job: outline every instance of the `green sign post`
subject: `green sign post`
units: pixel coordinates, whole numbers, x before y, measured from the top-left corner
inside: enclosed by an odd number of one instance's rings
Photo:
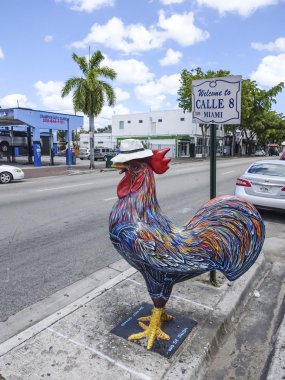
[[[240,124],[241,96],[241,76],[227,76],[229,77],[213,78],[206,78],[192,81],[192,111],[193,115],[192,120],[194,123],[205,124],[210,124],[210,199],[216,198],[216,124]],[[217,286],[216,275],[216,271],[214,270],[210,272],[210,280],[213,285]]]

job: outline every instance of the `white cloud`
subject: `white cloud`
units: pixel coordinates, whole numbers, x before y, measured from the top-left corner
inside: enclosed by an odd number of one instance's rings
[[[0,99],[0,104],[2,108],[11,108],[15,107],[30,108],[34,108],[35,106],[34,104],[30,103],[25,95],[21,94],[10,94]]]
[[[117,76],[116,81],[120,83],[143,84],[153,79],[154,78],[154,74],[150,72],[148,67],[141,61],[135,59],[119,60],[111,60],[105,57],[103,64],[112,68],[117,72]]]
[[[54,41],[53,40],[53,36],[49,35],[47,35],[44,37],[44,41],[47,43]]]
[[[91,27],[91,30],[87,36],[81,41],[77,41],[71,44],[71,47],[80,48],[85,48],[93,43],[99,43],[107,47],[129,53],[139,51],[144,51],[159,47],[161,46],[164,40],[160,34],[153,30],[148,31],[142,24],[132,24],[128,26],[124,26],[123,22],[118,17],[112,17],[105,25],[95,24]]]
[[[37,81],[34,86],[40,99],[41,105],[47,110],[73,114],[74,110],[72,100],[72,92],[66,98],[61,98],[61,90],[64,84],[63,82],[49,81],[47,82]],[[104,106],[101,113],[96,119],[96,127],[105,127],[109,123],[110,125],[112,116],[114,112],[123,113],[129,113],[129,109],[120,104],[119,104],[114,107]],[[89,122],[87,117],[84,117],[84,128],[89,129]],[[125,91],[121,91],[122,98],[127,96]],[[78,115],[84,115],[79,112]],[[117,94],[117,88],[116,91]]]
[[[250,15],[260,8],[266,7],[267,6],[279,4],[280,0],[222,0],[196,0],[199,5],[204,5],[218,10],[220,14],[225,14],[226,12],[237,13],[242,16],[246,17]]]
[[[161,3],[165,5],[178,4],[180,4],[184,2],[186,0],[160,0]]]
[[[4,59],[4,53],[1,47],[0,48],[0,59]]]
[[[174,74],[169,76],[162,76],[159,80],[150,82],[144,85],[138,86],[135,89],[135,93],[138,99],[148,106],[152,109],[158,109],[167,106],[166,101],[166,95],[177,95],[177,92],[180,85],[180,74]]]
[[[178,63],[182,57],[182,53],[178,51],[174,51],[175,50],[171,49],[172,48],[168,49],[164,58],[159,61],[161,66],[173,65]]]
[[[74,113],[73,105],[72,100],[72,94],[70,94],[66,97],[62,98],[61,95],[61,90],[65,84],[62,82],[49,81],[47,82],[37,81],[34,86],[40,99],[41,104],[49,111],[57,111],[66,113]]]
[[[93,43],[102,44],[107,47],[127,53],[134,53],[159,48],[168,40],[173,40],[183,46],[188,46],[204,40],[209,37],[209,33],[200,29],[194,25],[194,15],[192,12],[181,14],[174,14],[167,18],[162,10],[160,11],[157,26],[151,26],[147,29],[143,24],[131,24],[125,26],[121,19],[114,17],[108,21],[105,25],[95,24],[91,27],[89,34],[81,41],[76,41],[71,44],[71,47],[78,48],[85,48]]]
[[[116,98],[117,101],[124,101],[129,99],[130,98],[130,94],[126,91],[125,91],[120,88],[115,88]]]
[[[264,86],[273,86],[277,85],[281,81],[285,82],[285,54],[281,54],[276,56],[270,55],[263,58],[256,71],[251,75],[251,79],[256,81],[259,85]]]
[[[77,11],[90,13],[97,9],[104,7],[113,6],[114,4],[114,0],[55,0],[58,2],[64,2],[70,5],[70,9]]]
[[[265,50],[273,52],[285,52],[285,38],[283,37],[279,37],[281,38],[277,38],[274,42],[270,42],[266,44],[265,44],[254,42],[250,45],[255,49],[258,50]]]
[[[158,23],[159,27],[165,30],[165,36],[167,39],[171,39],[175,41],[182,46],[189,46],[199,42],[205,40],[209,37],[209,33],[200,29],[195,26],[194,21],[194,16],[193,12],[186,13],[180,14],[174,14],[167,18],[165,16],[164,12],[160,10],[159,17],[159,21]]]

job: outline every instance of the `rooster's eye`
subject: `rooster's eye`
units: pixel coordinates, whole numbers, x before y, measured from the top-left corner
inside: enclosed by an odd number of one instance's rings
[[[139,170],[139,166],[135,165],[132,165],[132,171],[136,171],[135,172]]]

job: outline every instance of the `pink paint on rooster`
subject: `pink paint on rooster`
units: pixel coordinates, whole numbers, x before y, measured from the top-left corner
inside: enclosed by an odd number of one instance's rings
[[[170,149],[165,149],[160,151],[145,149],[140,141],[132,139],[122,140],[120,154],[112,159],[114,168],[118,169],[124,176],[117,188],[118,199],[111,211],[109,223],[110,238],[115,248],[124,259],[141,273],[145,280],[149,293],[154,305],[151,316],[139,317],[139,324],[144,331],[130,336],[129,340],[148,338],[147,349],[151,348],[155,339],[170,339],[162,329],[163,322],[174,319],[166,314],[165,307],[175,283],[187,280],[211,270],[219,270],[231,281],[240,277],[250,268],[260,254],[265,237],[265,228],[262,218],[254,206],[242,199],[232,195],[219,197],[211,200],[202,207],[189,222],[182,226],[178,226],[171,222],[162,212],[156,197],[155,180],[153,172],[163,174],[169,167],[170,158],[164,157]]]

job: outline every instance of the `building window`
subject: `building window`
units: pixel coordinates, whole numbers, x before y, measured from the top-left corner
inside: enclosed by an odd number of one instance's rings
[[[124,129],[124,121],[119,121],[119,129]]]
[[[129,121],[128,119],[128,123],[131,123],[130,119]]]
[[[158,119],[158,122],[162,122],[162,119]]]
[[[185,119],[186,118],[182,117],[181,116],[180,121],[185,121]]]
[[[139,123],[143,123],[143,120],[139,120]]]

